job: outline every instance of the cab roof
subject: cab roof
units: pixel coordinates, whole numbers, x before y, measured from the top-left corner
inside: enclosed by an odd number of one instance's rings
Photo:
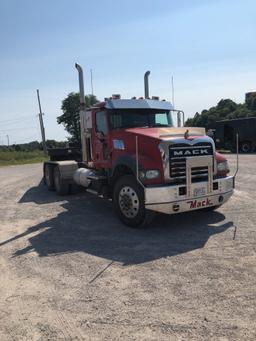
[[[172,104],[171,103],[167,101],[163,101],[148,99],[107,99],[104,103],[103,107],[107,109],[153,109],[168,110],[172,110],[173,108]]]

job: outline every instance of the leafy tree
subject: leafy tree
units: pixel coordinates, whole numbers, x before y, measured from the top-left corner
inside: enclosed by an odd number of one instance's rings
[[[185,126],[193,126],[204,127],[207,129],[214,127],[215,122],[226,119],[230,119],[256,116],[256,95],[254,94],[243,104],[238,104],[230,99],[223,99],[219,101],[217,105],[207,110],[206,109],[202,110],[201,114],[196,113],[193,118],[190,118],[186,121]]]
[[[65,128],[65,129],[71,136],[70,141],[73,142],[80,143],[80,129],[79,116],[80,106],[79,93],[77,93],[71,92],[73,93],[69,93],[67,97],[62,101],[62,105],[61,108],[63,112],[63,114],[58,117],[57,116],[57,120],[58,124],[63,124]],[[86,95],[85,97],[85,101],[86,107],[89,107],[94,105],[98,102],[97,98],[93,95]]]

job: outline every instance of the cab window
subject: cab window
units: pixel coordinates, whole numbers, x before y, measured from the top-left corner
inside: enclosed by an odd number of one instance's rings
[[[156,113],[155,116],[155,124],[165,125],[169,125],[168,115],[167,117],[166,113]]]
[[[105,111],[101,111],[96,113],[96,132],[101,133],[103,133],[105,136],[108,132],[108,125],[106,113]]]

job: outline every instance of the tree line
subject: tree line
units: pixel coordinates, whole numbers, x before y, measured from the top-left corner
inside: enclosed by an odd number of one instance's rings
[[[252,117],[256,117],[256,93],[252,92],[247,94],[245,103],[241,104],[235,102],[230,99],[223,99],[219,101],[217,105],[212,107],[209,110],[205,109],[200,113],[196,112],[193,118],[188,118],[184,126],[190,126],[205,127],[206,129],[213,128],[216,121],[220,121],[222,120],[239,118]]]
[[[43,147],[42,142],[36,141],[32,141],[28,143],[18,144],[13,144],[9,146],[3,145],[0,146],[0,151],[14,151],[29,152],[39,150],[43,150]],[[51,139],[46,141],[47,148],[62,148],[67,146],[67,141],[61,141],[51,140]]]

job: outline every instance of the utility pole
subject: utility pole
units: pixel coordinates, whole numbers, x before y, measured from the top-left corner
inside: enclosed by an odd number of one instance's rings
[[[173,75],[171,79],[172,89],[172,102],[173,108],[175,108],[174,97],[174,80]]]
[[[47,154],[47,149],[46,145],[45,132],[43,121],[43,115],[41,107],[39,92],[38,88],[37,90],[37,94],[39,109],[39,120],[41,132],[43,148],[45,154]]]
[[[7,133],[6,138],[7,136],[7,142],[9,148],[9,135]]]
[[[174,78],[172,75],[171,79],[172,91],[172,102],[173,108],[175,111],[175,104],[174,89]],[[181,115],[180,111],[177,111],[177,127],[181,127],[182,126],[181,123]]]
[[[93,90],[93,78],[92,69],[90,69],[91,83],[91,91],[92,97],[94,95]]]

